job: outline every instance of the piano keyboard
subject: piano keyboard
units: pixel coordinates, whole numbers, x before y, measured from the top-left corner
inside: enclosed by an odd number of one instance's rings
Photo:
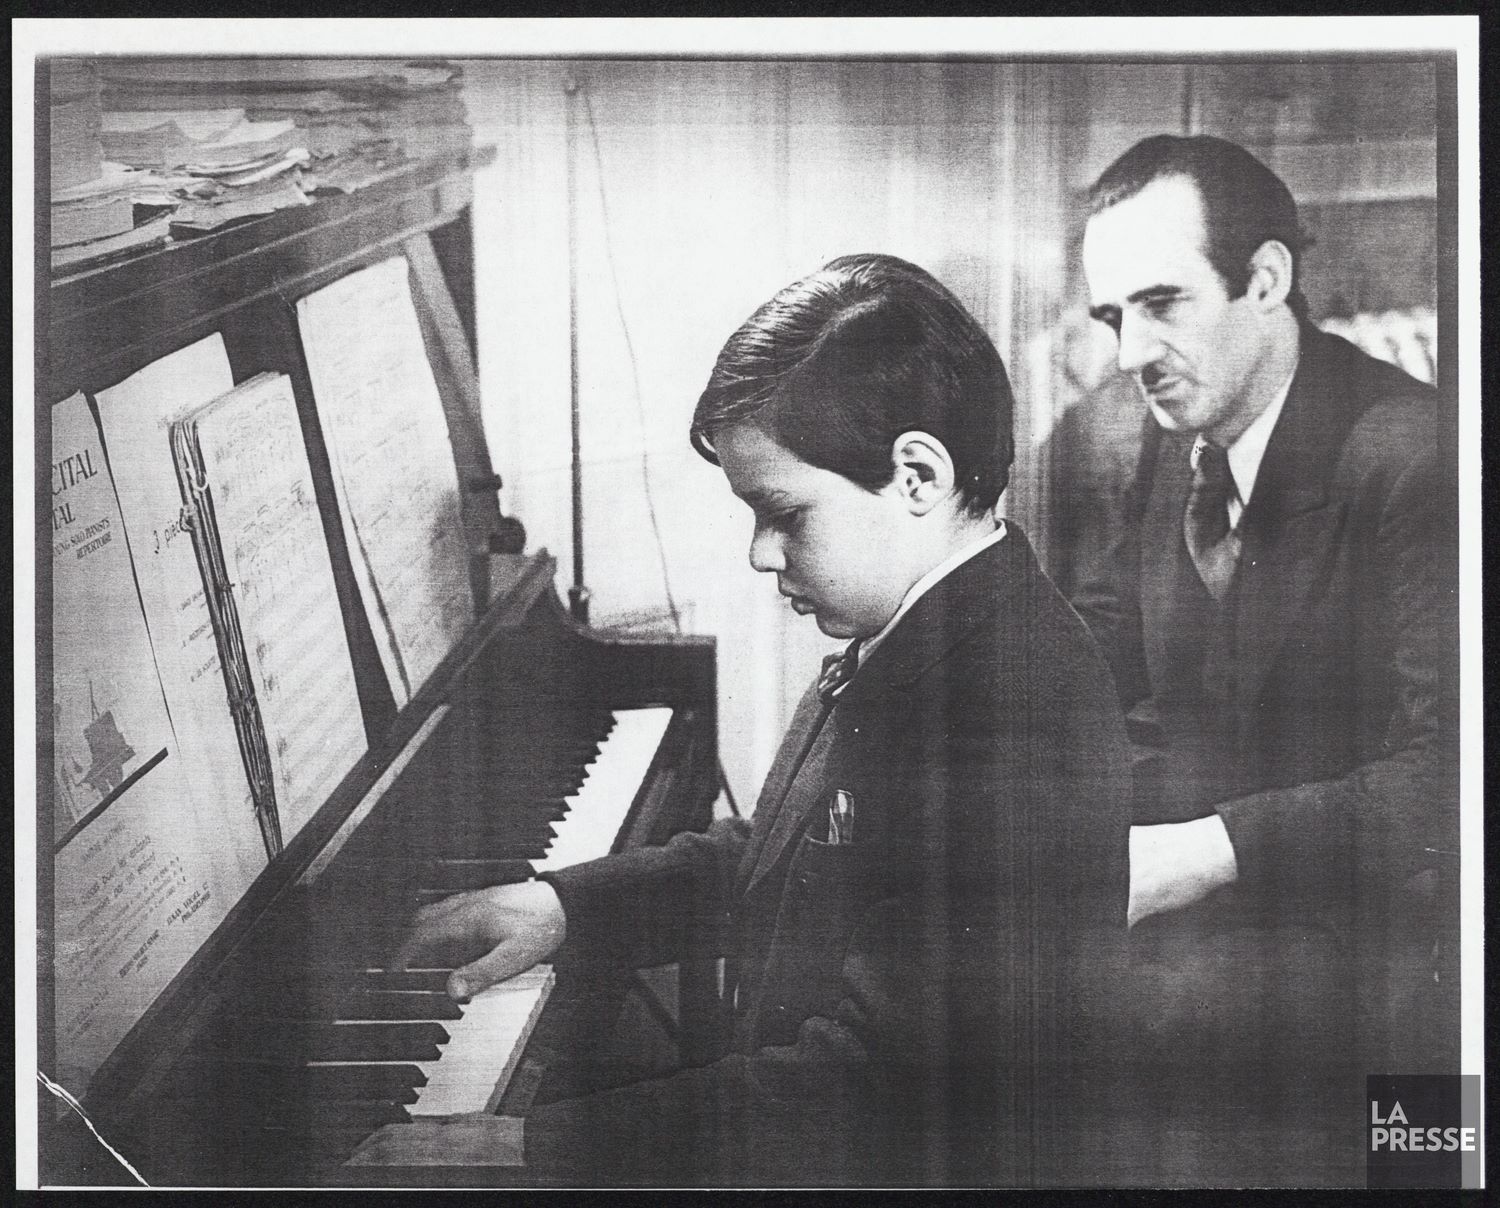
[[[228,1131],[241,1133],[247,1162],[289,1160],[277,1147],[296,1145],[292,1160],[317,1166],[340,1162],[373,1128],[417,1119],[495,1110],[553,988],[552,967],[541,966],[457,1004],[443,992],[450,968],[393,970],[381,967],[406,930],[401,910],[463,890],[516,880],[608,854],[615,845],[673,716],[670,707],[594,712],[561,732],[540,717],[535,739],[490,749],[463,728],[463,711],[450,709],[449,726],[426,726],[398,763],[413,770],[428,809],[412,810],[405,777],[382,777],[392,801],[360,803],[367,824],[344,835],[343,853],[329,856],[306,882],[302,913],[286,923],[301,942],[280,950],[270,938],[255,960],[280,974],[280,992],[232,1009],[193,1044],[178,1071],[187,1085],[220,1087],[230,1102]],[[453,754],[466,748],[479,753],[465,762]]]
[[[645,779],[651,762],[671,720],[672,710],[663,706],[616,712],[612,729],[582,786],[567,798],[567,814],[552,827],[554,835],[541,858],[532,862],[534,871],[540,873],[563,868],[608,854],[623,825],[636,792]]]
[[[408,1112],[413,1118],[495,1110],[555,981],[551,966],[540,966],[474,996],[462,1006],[462,1019],[444,1024],[449,1037],[436,1061],[416,1063],[426,1078]],[[566,814],[549,828],[553,834],[540,858],[528,861],[534,873],[563,868],[608,854],[624,824],[631,802],[644,779],[673,715],[669,707],[618,711],[581,786],[565,798]],[[423,888],[423,898],[443,891]]]

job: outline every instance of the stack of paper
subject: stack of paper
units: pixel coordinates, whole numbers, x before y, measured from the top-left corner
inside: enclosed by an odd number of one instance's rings
[[[169,241],[171,220],[164,214],[118,234],[104,236],[82,243],[51,249],[51,266],[54,271],[85,263],[92,263]]]
[[[196,148],[213,143],[246,120],[244,109],[227,109],[110,112],[103,115],[102,140],[105,153],[111,160],[143,168],[173,168],[194,161]]]
[[[101,113],[99,79],[92,63],[74,60],[56,60],[50,67],[50,181],[53,192],[85,184],[100,176],[103,158],[100,142]]]
[[[50,65],[50,245],[55,248],[126,233],[133,227],[132,200],[123,180],[116,173],[106,172],[100,142],[101,119],[99,79],[92,62],[59,59]]]
[[[311,161],[302,178],[303,189],[349,191],[410,160],[466,150],[472,143],[472,132],[463,102],[461,69],[449,63],[404,63],[392,60],[255,59],[251,60],[174,59],[170,60],[112,60],[103,67],[103,98],[109,121],[152,110],[186,114],[212,107],[236,106],[253,122],[293,122],[299,131],[295,145],[306,148]]]
[[[184,161],[190,172],[209,175],[245,172],[275,161],[292,148],[297,140],[296,124],[290,121],[258,122],[243,119],[214,138],[193,148],[190,158]]]
[[[66,189],[54,190],[50,205],[51,247],[58,248],[129,232],[133,228],[132,174],[119,165],[105,164],[97,178]]]
[[[241,121],[214,140],[196,146],[183,171],[203,182],[172,216],[172,225],[209,231],[231,220],[268,213],[278,209],[309,204],[299,178],[299,170],[310,158],[292,121]]]
[[[170,225],[208,231],[235,219],[265,214],[281,208],[309,204],[299,184],[297,171],[308,159],[297,125],[291,120],[260,121],[247,119],[243,108],[190,109],[110,111],[103,116],[104,144],[109,153],[124,163],[148,173],[139,183],[143,193],[155,190],[153,196],[136,195],[136,202],[160,204],[172,210]]]
[[[381,60],[121,58],[54,71],[54,189],[68,189],[65,212],[54,215],[54,269],[91,261],[166,238],[162,215],[179,238],[287,207],[307,205],[310,192],[350,192],[413,160],[466,150],[473,140],[461,94],[461,70],[450,64]]]

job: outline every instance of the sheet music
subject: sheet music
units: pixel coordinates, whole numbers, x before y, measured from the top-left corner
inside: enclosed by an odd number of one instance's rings
[[[262,375],[196,418],[197,437],[247,661],[269,749],[283,840],[289,842],[368,747],[339,603],[290,381],[283,375]]]
[[[53,750],[55,801],[54,842],[59,841],[171,743],[171,728],[137,594],[123,526],[95,422],[82,393],[52,407],[53,683]]]
[[[98,1067],[207,937],[228,908],[186,804],[190,798],[187,766],[170,743],[166,758],[150,767],[57,854],[54,865],[57,1069],[62,1083],[76,1094],[84,1091]]]
[[[84,395],[78,394],[53,407],[53,624],[56,853],[54,864],[56,1008],[58,1065],[63,1084],[81,1093],[101,1063],[211,931],[227,906],[215,890],[214,862],[192,806],[137,592],[120,512],[97,427]]]
[[[192,770],[190,800],[206,835],[211,835],[220,916],[249,886],[267,861],[234,728],[228,709],[215,640],[190,535],[181,526],[181,497],[169,444],[169,424],[178,414],[232,389],[233,380],[221,337],[216,333],[151,364],[96,397],[103,437],[169,714],[182,759]]]
[[[342,521],[368,613],[398,707],[404,705],[468,627],[474,616],[455,467],[445,418],[410,293],[406,260],[399,256],[354,273],[300,300],[297,305],[302,341],[332,465]]]

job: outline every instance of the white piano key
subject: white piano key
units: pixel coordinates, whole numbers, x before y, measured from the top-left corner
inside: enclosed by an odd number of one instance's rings
[[[473,996],[464,1007],[463,1019],[442,1021],[450,1036],[437,1061],[414,1063],[427,1075],[427,1083],[418,1089],[418,1100],[407,1109],[413,1117],[437,1117],[496,1110],[556,980],[551,965],[541,965]]]
[[[631,804],[643,782],[672,717],[671,707],[651,707],[615,712],[613,729],[600,745],[599,752],[580,788],[567,799],[568,813],[553,827],[555,834],[543,857],[532,864],[537,873],[563,868],[608,854],[625,822]]]

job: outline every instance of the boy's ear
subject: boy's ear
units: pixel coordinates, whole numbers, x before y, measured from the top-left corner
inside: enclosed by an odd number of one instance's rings
[[[952,459],[943,443],[927,432],[916,430],[901,433],[892,444],[893,479],[890,487],[913,515],[923,515],[952,494],[955,484],[955,473]]]

